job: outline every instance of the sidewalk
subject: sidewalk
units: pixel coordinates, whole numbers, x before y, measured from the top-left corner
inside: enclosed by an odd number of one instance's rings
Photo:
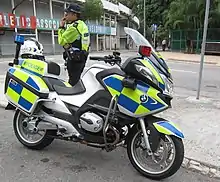
[[[198,171],[202,173],[210,176],[214,176],[220,179],[220,121],[219,123],[220,113],[219,111],[220,107],[220,100],[213,100],[209,98],[200,98],[199,101],[195,99],[195,96],[181,96],[179,95],[174,97],[172,104],[172,108],[158,115],[162,117],[177,123],[182,130],[185,136],[184,142],[185,150],[185,156],[184,167],[193,170]]]
[[[199,54],[187,54],[179,52],[166,52],[160,51],[160,54],[167,60],[174,61],[191,62],[196,63],[200,63],[201,57],[201,55]],[[220,56],[205,55],[204,62],[204,63],[208,64],[212,64],[215,65],[220,66]]]
[[[201,57],[201,55],[199,54],[187,54],[179,52],[174,52],[166,51],[164,52],[159,50],[159,53],[163,56],[165,60],[170,61],[178,61],[185,62],[200,63]],[[220,66],[220,56],[205,55],[204,63],[209,64]],[[123,55],[125,57],[135,56],[137,55],[137,51],[133,50],[116,50],[122,53],[120,54]],[[101,56],[112,54],[114,50],[110,51],[102,51],[98,52],[92,51],[90,54],[90,56],[94,55]],[[51,59],[55,58],[53,59],[57,60],[58,57],[59,59],[59,60],[63,62],[62,57],[62,55],[47,55],[45,56],[50,58]],[[0,57],[0,62],[5,61],[10,61],[14,58],[10,57]]]

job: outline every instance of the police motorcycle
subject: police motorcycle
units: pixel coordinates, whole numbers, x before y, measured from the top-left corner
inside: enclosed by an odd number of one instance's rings
[[[72,87],[67,83],[59,78],[60,72],[60,66],[53,62],[30,59],[23,60],[18,58],[20,48],[24,41],[24,37],[20,35],[16,35],[15,42],[17,44],[15,58],[13,63],[9,63],[10,67],[7,72],[5,83],[5,93],[6,97],[11,104],[16,107],[13,123],[13,128],[16,136],[20,143],[28,148],[33,149],[40,150],[50,145],[54,139],[58,139],[76,142],[92,147],[103,149],[109,152],[120,146],[126,145],[128,157],[134,168],[141,174],[148,178],[158,180],[166,178],[177,172],[181,165],[184,157],[184,146],[182,140],[184,137],[180,129],[172,122],[154,115],[171,107],[172,93],[172,78],[168,67],[160,55],[156,52],[145,38],[135,30],[126,27],[125,31],[139,47],[139,55],[128,59],[121,65],[122,60],[119,52],[115,52],[111,55],[103,57],[89,57],[93,60],[103,61],[116,67],[108,67],[104,65],[97,64],[93,65],[83,74],[81,79],[76,85]]]

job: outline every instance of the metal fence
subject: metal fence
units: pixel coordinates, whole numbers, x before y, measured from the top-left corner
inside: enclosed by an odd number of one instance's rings
[[[202,41],[203,35],[203,29],[186,30],[180,29],[182,30],[175,30],[171,31],[171,49],[175,51],[186,51],[187,47],[187,39],[188,39],[192,40],[194,53],[195,52],[200,52],[201,48]],[[206,42],[220,42],[220,28],[216,28],[214,29],[208,29]]]
[[[0,44],[0,56],[10,56],[15,54],[16,46],[15,44]],[[42,45],[44,46],[44,54],[53,54],[53,45],[51,44],[46,44]],[[55,54],[60,54],[64,51],[63,50],[62,46],[55,44]]]

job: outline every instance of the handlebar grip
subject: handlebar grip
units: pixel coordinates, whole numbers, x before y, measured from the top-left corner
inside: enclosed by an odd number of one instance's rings
[[[95,57],[91,56],[90,55],[90,60],[104,60],[106,58],[102,57],[98,57],[94,56]]]

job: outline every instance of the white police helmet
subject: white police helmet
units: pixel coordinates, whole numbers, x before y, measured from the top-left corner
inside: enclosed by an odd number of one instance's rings
[[[43,45],[40,43],[34,38],[29,38],[25,40],[23,45],[21,46],[20,53],[21,57],[22,57],[26,55],[39,56],[43,56]]]

